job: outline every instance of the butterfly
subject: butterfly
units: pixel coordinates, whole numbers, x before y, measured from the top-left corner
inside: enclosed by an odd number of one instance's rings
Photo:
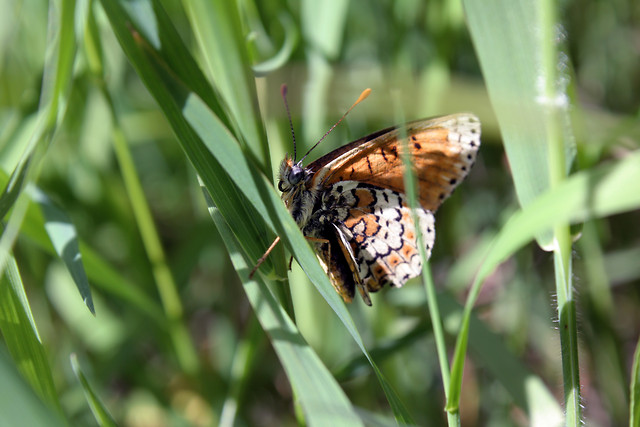
[[[416,208],[416,216],[428,259],[435,240],[435,212],[442,203],[465,178],[474,163],[480,144],[480,122],[474,114],[464,113],[414,121],[399,127],[391,127],[366,136],[341,147],[304,166],[302,161],[357,104],[369,94],[367,89],[335,125],[300,160],[296,160],[294,136],[294,155],[285,157],[279,168],[278,188],[282,193],[282,199],[302,232],[315,247],[316,253],[335,290],[347,302],[351,302],[357,289],[366,305],[371,305],[370,292],[376,292],[386,285],[401,287],[410,279],[419,275],[422,269],[422,261],[417,241],[416,227],[404,190],[404,173],[403,150],[408,147],[418,184],[418,197],[420,206]],[[283,85],[282,93],[292,129],[286,98],[286,86]],[[405,144],[401,137],[409,138]]]

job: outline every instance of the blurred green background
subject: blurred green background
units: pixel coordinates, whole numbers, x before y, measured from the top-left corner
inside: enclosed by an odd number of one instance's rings
[[[0,250],[13,254],[45,350],[60,408],[52,409],[73,425],[95,425],[96,420],[68,359],[74,352],[94,391],[119,425],[139,426],[186,425],[294,425],[302,419],[288,377],[256,317],[209,213],[194,169],[165,116],[130,63],[99,1],[0,1],[0,162],[5,183],[31,142],[39,145],[26,181],[46,194],[75,227],[96,310],[92,316],[63,262],[46,237],[41,216],[30,201],[15,242],[0,240]],[[310,156],[312,160],[349,141],[398,122],[463,111],[475,112],[483,123],[482,149],[471,175],[436,215],[437,240],[430,264],[439,295],[448,348],[453,349],[461,308],[473,276],[492,238],[518,206],[498,127],[460,1],[386,1],[342,0],[317,4],[303,1],[237,2],[239,22],[235,44],[254,68],[259,129],[266,130],[268,149],[252,138],[242,120],[230,120],[243,136],[242,149],[272,180],[281,159],[292,147],[279,85],[287,83],[299,154],[318,140],[367,86],[374,91]],[[531,421],[530,394],[515,395],[500,374],[501,365],[523,384],[530,375],[547,387],[539,396],[562,402],[562,369],[556,319],[553,256],[532,242],[509,259],[487,280],[477,301],[461,395],[462,425],[526,425]],[[585,419],[594,425],[620,425],[628,422],[630,372],[640,324],[640,214],[632,210],[585,223],[572,251],[578,313],[580,370]],[[567,80],[577,152],[574,170],[588,169],[637,150],[640,137],[640,3],[633,0],[594,1],[570,0],[558,4],[557,44],[564,56],[560,76]],[[348,308],[371,354],[417,425],[443,425],[445,400],[423,288],[416,279],[401,289],[385,290],[373,296],[373,309],[356,300]],[[297,327],[368,425],[394,424],[392,411],[369,364],[333,312],[294,261],[289,280]],[[69,81],[48,136],[39,140],[48,72],[45,59],[66,40],[51,40],[51,11],[69,7],[76,19]],[[231,118],[238,115],[229,99],[239,97],[232,69],[225,80],[204,50],[207,29],[197,25],[198,6],[188,2],[160,1],[163,9],[223,101],[221,109]],[[153,222],[165,255],[158,257],[141,238],[141,221],[133,206],[140,198],[128,192],[123,164],[114,147],[114,137],[126,140]],[[14,401],[25,401],[27,413],[38,405],[24,400],[15,380],[2,389],[3,409],[22,414]],[[5,215],[5,236],[22,205],[5,195],[0,201]],[[26,369],[2,344],[3,367]],[[142,16],[155,13],[144,1],[122,2]],[[166,296],[173,291],[159,290],[158,281],[174,285],[176,299]],[[629,182],[630,191],[640,191],[640,183]],[[282,282],[269,285],[277,295]],[[264,231],[263,242],[274,236]]]

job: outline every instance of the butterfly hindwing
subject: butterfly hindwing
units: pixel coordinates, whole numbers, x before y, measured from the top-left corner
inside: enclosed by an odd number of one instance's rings
[[[309,234],[316,230],[322,230],[314,237],[328,241],[327,245],[320,244],[319,253],[323,264],[334,266],[327,269],[333,285],[342,296],[351,299],[357,286],[366,304],[370,304],[367,292],[376,292],[388,283],[396,287],[402,286],[407,280],[420,274],[422,263],[417,244],[417,236],[410,210],[403,195],[395,191],[352,181],[347,181],[331,186],[322,196],[317,213],[310,222]],[[433,215],[427,210],[419,208],[417,213],[428,258],[435,239],[434,220]],[[331,223],[332,227],[318,225]]]
[[[375,292],[388,283],[395,287],[401,287],[408,280],[419,275],[422,267],[422,262],[418,247],[417,236],[413,219],[403,194],[397,192],[360,183],[357,188],[360,215],[351,215],[344,222],[345,234],[351,237],[351,241],[358,264],[359,274],[366,288],[371,292]],[[434,218],[431,212],[418,208],[416,212],[428,259],[435,240]]]

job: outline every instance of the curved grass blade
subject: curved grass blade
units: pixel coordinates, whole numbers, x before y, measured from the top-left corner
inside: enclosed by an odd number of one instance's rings
[[[522,362],[512,355],[511,351],[506,345],[503,338],[489,329],[485,324],[472,314],[470,318],[469,351],[473,356],[474,362],[484,367],[489,373],[495,377],[510,394],[514,404],[520,407],[528,415],[531,425],[557,426],[563,422],[563,410],[557,402],[541,378],[533,374]],[[442,310],[443,318],[461,318],[463,309],[455,299],[448,294],[441,294],[438,299],[439,305]]]
[[[45,221],[44,226],[56,252],[63,261],[73,280],[85,304],[93,315],[95,315],[95,310],[93,302],[89,282],[82,261],[82,256],[79,249],[78,238],[76,230],[69,217],[59,207],[55,206],[49,198],[40,190],[36,187],[30,186],[28,190],[32,198],[41,208]]]
[[[482,70],[491,102],[498,121],[520,205],[525,208],[541,194],[551,187],[551,173],[550,156],[554,150],[548,137],[550,129],[557,128],[563,136],[566,164],[562,166],[565,171],[569,170],[575,154],[575,148],[571,134],[567,110],[568,102],[566,96],[557,95],[563,88],[549,72],[546,51],[555,40],[547,40],[540,27],[540,20],[544,12],[543,2],[533,2],[526,0],[500,0],[487,3],[473,0],[464,0],[464,4],[469,28]],[[549,248],[553,238],[549,231],[542,230],[536,239],[542,248]],[[560,67],[555,57],[552,67]]]
[[[257,78],[258,77],[262,77],[282,67],[289,59],[299,39],[299,35],[292,17],[288,13],[282,12],[279,16],[279,20],[284,28],[285,38],[283,44],[278,52],[272,57],[260,63],[253,65],[252,68]]]
[[[305,414],[305,418],[309,425],[363,425],[343,391],[313,350],[306,342],[289,317],[266,286],[261,280],[249,280],[248,275],[250,265],[240,250],[233,234],[208,195],[206,188],[203,189],[210,213],[226,245],[232,261],[239,274],[251,303],[264,331],[269,335],[272,344],[280,359]]]
[[[201,101],[225,130],[224,140],[215,141],[215,144],[228,144],[239,149],[238,142],[228,130],[229,121],[213,91],[204,78],[192,57],[187,55],[188,49],[182,44],[170,22],[158,4],[143,0],[135,2],[137,11],[149,12],[141,16],[131,17],[122,5],[129,6],[128,2],[103,1],[102,5],[120,42],[121,46],[141,78],[157,101],[177,135],[187,156],[210,191],[212,197],[232,228],[244,250],[257,260],[269,244],[260,215],[253,209],[243,193],[223,170],[219,162],[201,142],[199,138],[185,119],[181,111],[191,90],[198,94]],[[145,20],[142,28],[133,25],[139,25],[138,20]],[[157,18],[153,12],[155,7],[160,11]],[[153,47],[152,42],[160,46],[161,50],[157,50]],[[143,37],[143,28],[150,33]],[[271,260],[267,260],[267,268],[271,267]],[[159,42],[166,37],[166,43]]]
[[[255,78],[251,71],[245,38],[241,32],[242,27],[236,1],[216,0],[207,2],[190,1],[184,2],[185,7],[208,70],[208,74],[230,111],[230,121],[235,124],[234,133],[237,139],[248,145],[256,156],[259,164],[264,165],[266,174],[271,171],[269,154],[265,131],[261,124],[256,93]]]
[[[73,371],[81,385],[92,412],[96,420],[100,426],[116,426],[115,422],[101,400],[98,395],[96,395],[81,369],[77,356],[74,354],[70,354],[70,361]]]
[[[38,395],[48,406],[61,414],[62,410],[54,384],[50,366],[45,349],[41,341],[36,327],[16,263],[13,257],[9,256],[5,272],[0,281],[0,328],[8,349],[18,369]],[[8,395],[9,400],[14,401]]]
[[[130,281],[109,265],[89,247],[85,245],[80,240],[79,245],[83,258],[83,264],[88,278],[94,286],[119,298],[130,303],[134,307],[149,317],[161,327],[166,328],[166,319],[155,302]],[[52,255],[56,253],[50,239],[45,230],[45,222],[40,208],[33,205],[28,209],[20,230],[21,234],[28,238],[43,250]],[[7,179],[0,171],[0,182]]]
[[[502,228],[496,237],[475,278],[465,307],[465,311],[457,342],[452,370],[451,385],[447,410],[457,410],[460,396],[460,388],[469,332],[469,321],[472,309],[484,281],[494,270],[497,266],[531,240],[540,232],[561,223],[574,223],[583,222],[588,219],[603,217],[640,208],[640,192],[628,185],[629,182],[640,182],[640,151],[636,151],[621,160],[592,169],[576,173],[552,190],[548,191],[530,203],[526,209],[516,212]]]

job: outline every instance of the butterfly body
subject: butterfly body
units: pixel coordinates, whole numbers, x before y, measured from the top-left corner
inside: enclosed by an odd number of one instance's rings
[[[385,129],[341,147],[311,163],[306,167],[287,156],[281,164],[278,187],[282,193],[282,199],[305,236],[315,243],[318,256],[335,289],[347,303],[351,301],[357,288],[366,304],[371,305],[369,293],[377,291],[387,283],[400,288],[407,280],[420,274],[422,263],[417,241],[416,228],[404,192],[404,163],[402,159],[403,150],[408,147],[419,188],[418,192],[420,207],[415,210],[428,257],[435,241],[434,212],[464,178],[473,164],[480,142],[480,122],[472,114],[458,114],[408,123],[403,130],[396,128]],[[401,141],[402,134],[408,138],[406,144]]]

